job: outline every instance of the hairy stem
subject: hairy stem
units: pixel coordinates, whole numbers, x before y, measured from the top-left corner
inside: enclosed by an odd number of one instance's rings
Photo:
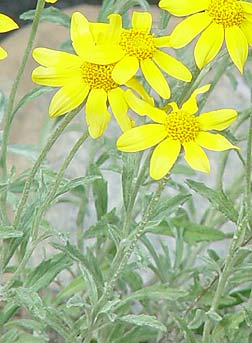
[[[17,90],[19,85],[26,65],[32,49],[34,41],[38,28],[40,17],[44,8],[45,0],[38,0],[32,25],[30,36],[24,54],[22,61],[18,70],[16,78],[12,86],[10,93],[5,116],[4,121],[2,142],[1,151],[1,156],[0,161],[2,169],[2,183],[6,183],[8,179],[7,160],[7,149],[10,131],[11,125],[13,118],[13,109],[15,101]],[[7,197],[7,187],[2,193],[0,198],[0,202],[2,210],[2,214],[4,218],[5,222],[8,222],[7,207],[6,203]]]
[[[139,239],[143,234],[146,226],[153,215],[156,206],[167,181],[164,177],[159,183],[157,189],[145,211],[145,213],[141,221],[138,225],[134,232],[129,235],[127,240],[122,241],[119,247],[119,249],[113,261],[108,279],[109,280],[105,287],[104,291],[97,304],[92,311],[91,316],[91,323],[85,336],[84,343],[89,343],[92,338],[92,334],[95,327],[98,316],[100,311],[110,296],[121,273],[127,264],[130,257],[134,250]],[[130,243],[127,245],[127,241]]]

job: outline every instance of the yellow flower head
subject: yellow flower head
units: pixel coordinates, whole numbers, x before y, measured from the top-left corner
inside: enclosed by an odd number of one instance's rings
[[[82,104],[86,98],[86,119],[90,134],[93,138],[97,138],[101,136],[105,130],[110,119],[110,114],[108,110],[108,102],[112,110],[118,123],[123,131],[132,127],[132,122],[127,114],[128,106],[124,97],[124,92],[116,82],[112,78],[112,71],[116,63],[123,55],[121,47],[109,43],[114,41],[110,35],[114,35],[109,24],[98,24],[90,23],[81,13],[77,12],[73,14],[71,22],[71,33],[72,43],[76,53],[75,54],[43,48],[38,48],[34,50],[33,55],[34,59],[39,63],[43,65],[38,67],[33,71],[32,76],[33,81],[39,84],[49,86],[61,88],[52,98],[49,108],[49,116],[54,117],[67,113]],[[139,93],[147,100],[150,99],[144,89],[136,79],[132,78],[127,84],[130,88],[134,89]]]
[[[165,176],[170,170],[176,161],[183,146],[185,160],[193,169],[205,172],[210,172],[210,166],[208,158],[202,147],[211,150],[218,151],[222,151],[233,148],[240,149],[232,144],[225,138],[221,134],[206,132],[210,130],[215,130],[220,131],[228,127],[237,118],[237,112],[232,109],[224,109],[200,114],[199,117],[195,115],[198,110],[196,99],[197,95],[205,92],[210,88],[209,84],[195,90],[187,101],[179,108],[175,102],[170,103],[171,112],[167,114],[165,111],[154,107],[135,97],[129,89],[126,96],[129,106],[140,115],[147,115],[156,123],[147,124],[133,128],[122,134],[117,141],[117,146],[119,150],[127,152],[134,152],[146,149],[156,145],[151,158],[150,165],[150,176],[157,180]]]
[[[189,82],[191,79],[191,72],[180,62],[173,57],[160,50],[159,48],[170,46],[168,37],[157,37],[152,33],[150,32],[152,27],[152,17],[150,13],[146,12],[133,12],[132,21],[132,28],[128,29],[122,29],[121,15],[113,14],[109,17],[111,22],[116,22],[115,30],[121,34],[118,37],[118,42],[124,53],[124,57],[118,62],[113,70],[112,75],[113,79],[119,84],[125,84],[129,79],[135,75],[140,67],[146,80],[155,91],[162,97],[166,99],[170,98],[170,89],[168,84],[160,69],[164,71],[168,74],[178,79]]]
[[[225,38],[227,49],[232,60],[242,74],[243,67],[248,55],[248,44],[252,46],[252,4],[245,1],[233,0],[161,0],[158,6],[176,16],[189,16],[176,26],[170,37],[170,43],[172,47],[177,48],[183,47],[193,40],[198,34],[202,33],[196,44],[194,51],[195,60],[197,65],[200,69],[214,58],[220,50]]]
[[[2,33],[10,31],[18,28],[18,26],[12,19],[5,15],[1,13],[0,14],[0,33]],[[7,57],[7,53],[1,46],[0,48],[0,59],[3,59]]]
[[[46,3],[55,3],[59,0],[45,0]]]

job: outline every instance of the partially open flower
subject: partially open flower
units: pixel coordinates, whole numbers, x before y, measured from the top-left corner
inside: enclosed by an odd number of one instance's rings
[[[132,92],[128,89],[126,98],[130,107],[140,115],[147,115],[156,123],[147,124],[133,128],[121,135],[116,143],[119,150],[127,152],[134,152],[144,150],[153,146],[156,146],[153,152],[150,163],[150,176],[154,179],[159,179],[163,177],[170,171],[177,159],[182,147],[184,151],[184,157],[187,162],[193,169],[205,172],[210,172],[210,164],[207,156],[202,147],[210,150],[219,151],[223,151],[229,149],[240,149],[233,145],[223,135],[207,132],[210,130],[220,131],[228,127],[237,117],[237,112],[232,109],[224,109],[203,113],[198,116],[195,115],[198,110],[196,99],[197,95],[205,92],[209,89],[210,85],[206,85],[195,90],[187,101],[179,108],[175,102],[170,103],[171,112],[167,114],[166,112],[136,98]]]

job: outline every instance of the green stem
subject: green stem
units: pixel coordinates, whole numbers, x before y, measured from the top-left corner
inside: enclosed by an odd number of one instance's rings
[[[249,214],[251,210],[251,182],[252,162],[252,151],[251,153],[252,145],[252,113],[250,113],[249,128],[248,134],[247,149],[247,154],[245,170],[246,180],[245,194],[246,212]]]
[[[121,273],[127,264],[129,259],[135,248],[138,241],[143,234],[146,226],[153,215],[156,206],[167,181],[164,177],[159,183],[157,189],[152,198],[149,204],[146,209],[145,213],[142,220],[138,225],[134,232],[129,235],[128,239],[120,243],[119,249],[112,263],[108,280],[110,280],[107,284],[102,295],[94,309],[92,310],[91,317],[92,321],[87,333],[85,335],[84,343],[89,343],[92,338],[92,333],[96,324],[96,320],[98,316],[100,311],[110,296]],[[130,241],[129,245],[124,246],[126,241]]]
[[[88,137],[88,132],[86,131],[77,141],[70,151],[68,155],[64,161],[56,177],[52,188],[42,205],[41,205],[37,214],[35,218],[34,219],[32,227],[32,236],[33,240],[37,238],[38,229],[40,224],[41,219],[43,215],[55,197],[58,189],[62,180],[64,176],[65,171],[69,165],[75,155],[81,146]]]
[[[47,154],[55,142],[59,137],[66,127],[78,113],[79,112],[79,108],[77,108],[66,115],[63,120],[60,124],[51,135],[48,140],[47,143],[41,152],[38,158],[33,166],[26,182],[24,188],[22,195],[13,224],[16,229],[18,229],[18,228],[23,210],[28,199],[29,194],[32,184],[34,178],[40,166],[44,160]]]
[[[7,160],[7,149],[10,131],[12,121],[13,117],[13,109],[17,91],[20,82],[26,65],[32,49],[34,40],[37,32],[40,18],[42,12],[45,4],[45,0],[38,0],[36,8],[33,22],[29,39],[24,54],[21,64],[18,70],[16,78],[12,86],[10,93],[6,111],[3,132],[1,151],[1,156],[0,161],[2,168],[2,183],[6,183],[8,179]],[[7,188],[3,191],[0,198],[0,203],[2,208],[2,212],[5,222],[8,222],[7,209],[7,203],[6,205],[7,197]]]
[[[130,198],[128,207],[126,210],[125,217],[123,225],[123,230],[122,230],[125,236],[127,237],[129,233],[129,229],[130,225],[132,212],[135,202],[139,189],[143,182],[144,178],[146,174],[146,170],[148,170],[149,160],[150,162],[151,153],[149,153],[146,158],[141,168],[141,170],[139,174],[132,190]]]
[[[38,213],[34,219],[32,227],[32,238],[30,248],[26,252],[15,273],[8,283],[6,288],[11,288],[13,284],[18,277],[22,272],[32,253],[36,245],[37,235],[38,230],[41,220],[42,216],[54,198],[56,194],[61,182],[65,172],[70,163],[78,150],[87,138],[89,133],[85,132],[77,141],[72,148],[63,163],[54,181],[53,187],[52,187],[45,200],[39,209]]]
[[[213,299],[209,312],[215,312],[218,308],[219,303],[224,291],[226,284],[231,272],[234,261],[236,257],[236,253],[237,249],[243,245],[244,230],[246,230],[247,219],[243,218],[237,226],[237,228],[234,234],[232,242],[231,242],[227,256],[224,262],[224,266],[220,273],[217,288],[215,293]],[[211,321],[208,317],[204,326],[203,334],[203,338],[202,343],[211,343],[210,339],[211,335]]]
[[[29,193],[33,183],[34,178],[40,166],[44,160],[48,152],[59,137],[66,127],[78,113],[81,107],[78,108],[68,113],[64,118],[60,124],[51,135],[48,140],[47,143],[41,152],[38,158],[33,166],[27,179],[25,183],[24,189],[19,203],[13,225],[14,228],[19,229],[21,219],[26,203],[28,199]],[[8,251],[7,253],[8,246],[6,246],[3,252],[1,259],[2,268],[7,265],[8,262],[12,255],[12,252]]]

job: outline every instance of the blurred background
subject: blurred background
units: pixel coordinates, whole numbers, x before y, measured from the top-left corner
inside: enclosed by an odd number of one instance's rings
[[[38,0],[0,0],[0,13],[3,13],[9,16],[15,20],[19,25],[19,26],[23,26],[27,24],[29,22],[18,19],[20,15],[24,12],[35,8],[37,1]],[[54,6],[58,8],[67,8],[72,6],[88,4],[97,5],[102,3],[102,0],[60,0],[52,6]],[[159,0],[149,0],[147,1],[151,4],[157,4]],[[1,33],[0,38],[1,39],[7,37],[5,36],[12,33],[7,33],[6,35]],[[50,6],[53,4],[46,4],[46,7]]]

